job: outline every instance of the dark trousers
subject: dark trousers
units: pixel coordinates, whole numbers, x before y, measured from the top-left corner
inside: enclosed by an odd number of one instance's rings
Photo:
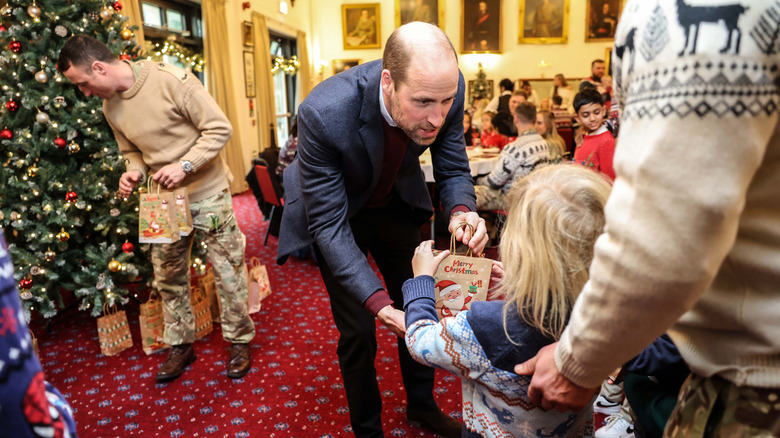
[[[382,437],[381,411],[382,405],[374,364],[377,348],[375,318],[362,307],[362,303],[352,296],[336,281],[319,249],[315,247],[319,267],[330,298],[333,316],[340,335],[337,352],[349,407],[352,427],[356,437]],[[413,276],[411,262],[415,248],[420,244],[420,226],[412,223],[408,218],[409,207],[399,201],[393,201],[386,207],[362,210],[349,222],[356,243],[364,254],[369,253],[373,256],[384,278],[385,284],[395,307],[403,309],[402,283]],[[438,409],[433,397],[434,369],[418,363],[411,358],[403,338],[397,338],[400,367],[403,381],[407,394],[407,408],[415,410],[429,410]]]

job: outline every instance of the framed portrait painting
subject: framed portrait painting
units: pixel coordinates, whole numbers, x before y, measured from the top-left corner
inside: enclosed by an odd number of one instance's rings
[[[618,21],[621,12],[622,0],[587,0],[586,13],[586,41],[613,41]]]
[[[381,48],[380,17],[380,3],[372,3],[370,4],[346,4],[342,5],[342,13],[343,45],[344,49],[360,49]]]
[[[462,0],[461,39],[461,53],[501,53],[501,0]]]
[[[337,59],[333,61],[333,71],[334,75],[347,70],[352,67],[356,66],[360,64],[360,59]]]
[[[519,9],[519,36],[518,43],[523,44],[566,44],[568,40],[569,14],[569,0],[520,0]]]
[[[444,18],[444,0],[395,0],[395,24],[396,28],[404,24],[415,21],[420,21],[433,24],[443,29]]]

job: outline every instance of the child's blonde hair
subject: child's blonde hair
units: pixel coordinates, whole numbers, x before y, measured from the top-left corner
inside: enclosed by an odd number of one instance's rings
[[[501,287],[507,296],[504,310],[505,332],[507,311],[514,306],[523,319],[542,333],[557,340],[566,326],[573,304],[587,280],[595,241],[604,229],[604,206],[611,190],[609,181],[599,173],[587,168],[569,163],[548,166],[537,170],[515,183],[508,196],[509,213],[500,243],[500,251],[505,270]]]

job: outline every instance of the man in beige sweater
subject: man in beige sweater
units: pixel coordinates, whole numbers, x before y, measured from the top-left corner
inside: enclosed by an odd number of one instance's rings
[[[218,155],[232,134],[232,127],[224,114],[196,77],[189,72],[170,65],[146,60],[137,62],[119,61],[104,44],[87,35],[75,35],[67,41],[59,54],[58,69],[87,96],[95,95],[103,99],[103,111],[127,163],[127,170],[120,177],[119,192],[126,197],[151,173],[155,182],[170,190],[186,186],[189,195],[194,228],[205,234],[209,260],[214,267],[221,308],[223,338],[232,344],[227,370],[228,377],[241,378],[249,371],[251,363],[249,343],[255,335],[254,325],[247,311],[247,281],[244,263],[245,238],[237,225],[228,188],[230,174]],[[172,346],[170,354],[157,373],[156,380],[165,381],[177,378],[196,357],[191,344],[195,339],[195,329],[189,293],[189,255],[194,232],[177,242],[169,244],[153,244],[151,255],[155,273],[155,286],[162,296],[165,322],[164,341]]]
[[[529,396],[546,408],[581,408],[608,374],[667,330],[693,374],[683,387],[676,407],[666,427],[665,436],[780,436],[780,205],[780,124],[778,119],[780,75],[776,23],[767,28],[767,17],[777,15],[779,7],[773,2],[746,0],[719,6],[696,5],[691,1],[653,1],[629,0],[617,30],[613,70],[620,107],[624,109],[614,163],[617,177],[606,210],[605,234],[597,240],[589,281],[575,304],[569,324],[559,343],[541,350],[536,360],[515,369],[525,374],[535,371]],[[700,22],[707,22],[712,33],[707,37],[695,38]]]

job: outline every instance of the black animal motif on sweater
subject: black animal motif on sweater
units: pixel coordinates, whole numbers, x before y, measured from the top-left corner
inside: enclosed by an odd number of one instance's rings
[[[689,54],[695,54],[698,40],[699,27],[703,23],[713,23],[717,24],[722,20],[727,30],[727,42],[725,47],[720,50],[721,53],[727,53],[732,45],[733,35],[736,34],[736,39],[734,53],[738,55],[740,46],[741,32],[737,25],[740,16],[748,9],[740,4],[735,4],[712,6],[692,6],[685,3],[685,0],[677,0],[677,6],[678,10],[677,14],[679,23],[684,29],[686,38],[684,46],[678,56],[683,56],[688,45],[691,33],[693,33],[693,42]]]
[[[630,54],[629,66],[628,73],[633,73],[635,50],[635,38],[636,28],[632,28],[626,36],[625,41],[622,45],[615,45],[614,53],[617,58],[621,59],[621,64],[624,60],[623,57],[626,50],[629,50]]]

